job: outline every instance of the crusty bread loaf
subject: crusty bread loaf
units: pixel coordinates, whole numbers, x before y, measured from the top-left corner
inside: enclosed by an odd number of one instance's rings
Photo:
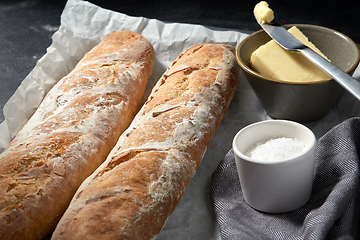
[[[240,71],[234,56],[234,48],[224,44],[203,44],[192,46],[177,58],[157,83],[147,101],[134,119],[130,126],[122,135],[107,159],[79,188],[66,212],[60,221],[52,236],[53,240],[66,239],[152,239],[158,234],[180,200],[191,179],[198,167],[204,154],[226,111],[237,88]]]
[[[154,60],[154,49],[149,41],[139,34],[127,31],[112,33],[105,37],[101,43],[88,52],[85,56],[70,73],[58,82],[49,92],[35,113],[17,136],[0,156],[0,239],[41,239],[53,231],[58,221],[66,209],[78,187],[105,159],[118,140],[120,135],[130,124],[137,111],[148,80],[152,72]]]

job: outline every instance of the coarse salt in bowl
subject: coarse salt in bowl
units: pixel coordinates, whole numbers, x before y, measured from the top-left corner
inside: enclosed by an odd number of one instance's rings
[[[257,143],[244,154],[250,157],[250,158],[262,161],[272,162],[279,161],[287,160],[296,157],[300,155],[304,152],[306,148],[305,144],[298,140],[293,138],[279,137],[280,138],[275,138],[262,142]]]
[[[266,120],[249,125],[239,131],[234,138],[233,145],[235,160],[239,176],[241,188],[245,201],[252,207],[260,211],[271,213],[279,213],[292,211],[304,205],[309,199],[311,195],[315,161],[315,152],[316,140],[315,136],[311,130],[305,126],[299,123],[287,120]]]

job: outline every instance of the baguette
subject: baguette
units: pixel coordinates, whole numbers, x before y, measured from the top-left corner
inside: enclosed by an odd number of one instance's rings
[[[0,156],[0,239],[41,239],[51,233],[67,207],[80,184],[104,161],[124,130],[129,126],[139,107],[148,79],[152,72],[155,54],[151,43],[139,34],[127,31],[113,32],[107,36],[85,56],[68,75],[61,79],[49,92],[28,122]]]
[[[134,119],[130,126],[122,135],[105,162],[88,178],[81,185],[64,215],[57,226],[52,236],[52,240],[70,239],[153,239],[160,232],[166,221],[182,197],[225,113],[237,88],[240,71],[234,56],[234,47],[222,44],[203,44],[192,46],[177,58],[160,79],[153,89],[148,99]]]

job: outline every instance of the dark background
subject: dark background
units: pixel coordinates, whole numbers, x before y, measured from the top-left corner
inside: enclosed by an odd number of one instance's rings
[[[35,65],[38,60],[46,53],[46,49],[51,43],[51,37],[60,25],[60,16],[67,0],[26,0],[22,1],[16,0],[0,0],[0,109]],[[171,0],[163,1],[150,0],[146,1],[136,0],[111,1],[107,0],[89,0],[96,5],[132,16],[140,16],[170,22],[177,22],[197,24],[213,27],[217,27],[250,32],[260,29],[253,17],[252,11],[257,1],[242,0],[194,1],[185,0],[181,1],[175,1]],[[321,25],[340,31],[352,38],[356,43],[360,45],[360,1],[334,1],[304,0],[300,1],[282,0],[268,0],[270,7],[274,10],[277,20],[282,23],[303,23]],[[0,111],[0,123],[5,119]]]

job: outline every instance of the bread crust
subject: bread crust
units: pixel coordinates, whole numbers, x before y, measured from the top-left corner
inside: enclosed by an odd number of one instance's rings
[[[183,195],[223,117],[237,89],[240,70],[236,62],[233,47],[222,44],[201,44],[192,46],[178,57],[159,80],[148,99],[134,119],[131,125],[122,135],[107,159],[79,188],[66,212],[60,221],[52,237],[56,240],[63,239],[154,239],[164,225]]]
[[[49,92],[37,110],[28,122],[0,157],[0,239],[40,239],[51,233],[70,202],[79,185],[104,161],[122,133],[130,124],[137,111],[148,80],[152,72],[155,54],[151,43],[141,35],[131,31],[120,31],[111,33],[83,57],[72,71],[58,82]]]

